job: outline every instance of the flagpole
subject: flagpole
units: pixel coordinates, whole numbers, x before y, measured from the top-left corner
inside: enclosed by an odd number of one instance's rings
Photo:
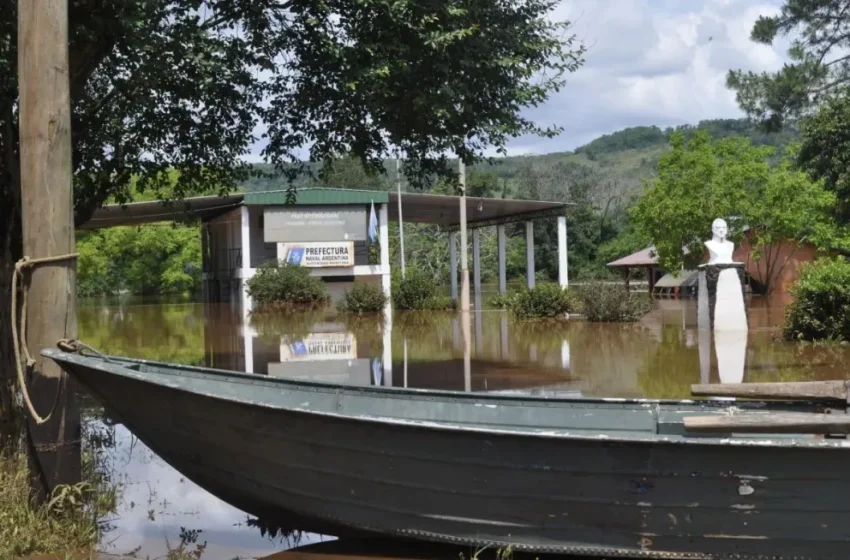
[[[400,247],[401,265],[402,279],[404,279],[406,274],[404,240],[404,236],[402,212],[402,207],[400,171],[400,162],[398,156],[396,159],[396,176],[397,198],[398,206],[399,228]]]

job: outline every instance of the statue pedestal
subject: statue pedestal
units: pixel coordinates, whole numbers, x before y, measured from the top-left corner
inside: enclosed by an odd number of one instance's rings
[[[745,368],[748,324],[744,293],[744,263],[729,263],[727,264],[707,264],[699,266],[698,307],[698,323],[700,331],[700,345],[701,379],[706,382],[709,375],[711,338],[709,332],[714,331],[714,346],[718,373],[721,383],[739,383],[743,380]]]
[[[698,324],[701,329],[706,329],[728,331],[744,331],[748,330],[747,315],[744,296],[744,263],[729,263],[727,264],[706,264],[699,266],[698,305]]]

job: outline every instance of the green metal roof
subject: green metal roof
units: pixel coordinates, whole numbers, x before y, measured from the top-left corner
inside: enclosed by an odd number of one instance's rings
[[[296,191],[296,205],[328,205],[351,204],[387,203],[389,199],[388,193],[384,191],[372,191],[332,188],[306,188]],[[281,205],[286,204],[287,191],[283,190],[244,193],[244,205]]]

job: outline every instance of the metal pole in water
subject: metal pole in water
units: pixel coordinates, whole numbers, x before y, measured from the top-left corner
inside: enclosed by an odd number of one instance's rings
[[[401,266],[402,278],[404,279],[406,275],[405,255],[404,244],[404,237],[402,213],[401,185],[400,172],[400,161],[398,157],[396,159],[396,181],[398,205],[399,227],[400,246]]]

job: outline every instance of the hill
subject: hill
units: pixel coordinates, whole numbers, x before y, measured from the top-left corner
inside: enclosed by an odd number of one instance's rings
[[[567,190],[566,184],[571,180],[593,178],[618,185],[618,190],[628,198],[639,192],[644,180],[654,175],[660,156],[669,149],[669,138],[674,131],[681,130],[687,135],[696,130],[708,129],[714,138],[733,136],[746,136],[756,145],[768,145],[776,147],[778,153],[800,135],[794,126],[776,134],[764,133],[746,119],[717,119],[701,121],[697,124],[663,129],[656,126],[641,126],[628,128],[604,135],[572,151],[498,158],[489,163],[480,163],[469,170],[471,175],[489,184],[485,193],[490,195],[525,196],[533,194],[554,196],[557,200],[559,192]],[[388,160],[385,164],[387,172],[384,176],[369,176],[356,161],[340,160],[331,174],[324,181],[301,176],[295,184],[300,187],[312,185],[384,190],[393,188],[394,162]],[[242,184],[245,191],[284,189],[287,182],[282,178],[256,178]],[[271,172],[271,167],[258,164],[260,171]],[[537,183],[537,193],[522,191],[535,190],[529,183]],[[312,165],[313,172],[318,172],[318,165]]]

